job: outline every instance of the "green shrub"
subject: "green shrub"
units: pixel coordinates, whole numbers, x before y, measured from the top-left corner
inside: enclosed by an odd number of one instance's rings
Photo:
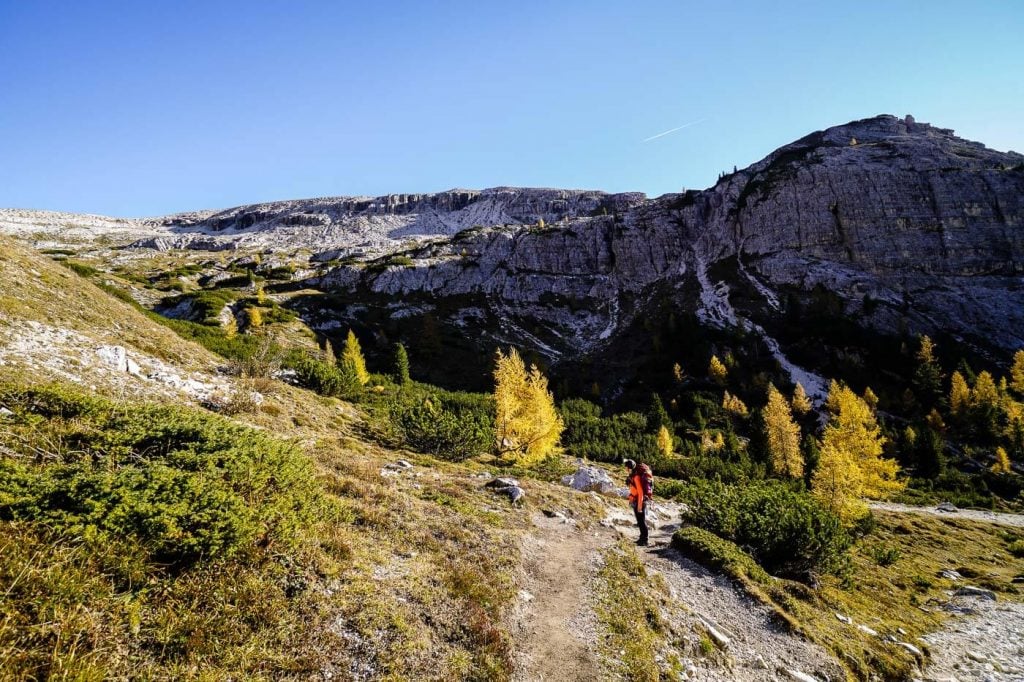
[[[810,571],[829,571],[835,569],[851,542],[837,516],[822,506],[808,494],[794,489],[779,481],[760,481],[741,486],[704,481],[694,482],[682,496],[689,508],[686,517],[690,522],[740,546],[770,572],[799,577]]]
[[[343,397],[351,398],[359,393],[361,386],[353,373],[333,364],[324,361],[304,352],[292,353],[284,362],[285,367],[295,371],[297,384],[324,396]]]
[[[755,560],[734,543],[699,527],[690,526],[679,529],[672,535],[672,546],[707,567],[721,571],[735,579],[749,578],[762,584],[768,581],[768,576]]]
[[[92,266],[81,262],[69,259],[65,259],[58,262],[82,277],[90,278],[101,273],[99,270]]]
[[[1008,551],[1014,556],[1018,558],[1024,558],[1024,540],[1018,540],[1013,542],[1008,545]]]
[[[58,385],[25,389],[0,386],[0,404],[15,412],[8,427],[13,447],[24,447],[26,456],[0,458],[0,520],[37,522],[57,533],[83,537],[88,541],[127,540],[138,544],[158,563],[181,566],[205,559],[229,557],[259,544],[291,544],[299,525],[308,521],[316,502],[311,464],[291,445],[274,439],[264,433],[197,410],[155,405],[127,406],[84,395],[74,389]]]
[[[391,399],[387,406],[389,418],[395,433],[405,445],[415,450],[453,461],[460,461],[472,456],[492,450],[494,445],[494,432],[493,428],[494,412],[493,403],[489,395],[439,391],[421,391],[413,395],[403,393]]]

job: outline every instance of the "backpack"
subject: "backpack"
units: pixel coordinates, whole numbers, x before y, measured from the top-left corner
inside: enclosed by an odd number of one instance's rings
[[[643,490],[644,498],[649,499],[653,497],[654,479],[653,473],[650,467],[646,464],[641,463],[636,466],[636,472],[640,479]]]

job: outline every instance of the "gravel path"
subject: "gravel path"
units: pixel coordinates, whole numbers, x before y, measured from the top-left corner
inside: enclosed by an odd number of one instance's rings
[[[683,660],[687,680],[714,682],[722,681],[759,682],[792,679],[843,680],[843,670],[824,649],[784,630],[772,621],[770,610],[735,587],[728,578],[710,571],[685,557],[670,546],[671,533],[679,527],[671,521],[679,518],[678,510],[666,504],[655,507],[660,525],[651,531],[651,546],[640,552],[647,566],[665,580],[675,607],[666,612],[676,632],[691,632],[711,626],[729,640],[721,655]],[[614,526],[630,538],[637,532],[623,511],[617,510],[610,516]],[[793,672],[812,676],[803,678],[794,676]]]
[[[960,682],[1024,682],[1024,603],[957,597],[948,605],[956,609],[967,611],[967,615],[954,615],[952,621],[941,631],[927,635],[921,638],[929,644],[932,657],[924,672],[924,680],[956,680]]]
[[[869,504],[871,509],[892,512],[931,515],[949,518],[959,518],[997,524],[1024,528],[1024,514],[1003,513],[979,510],[958,509],[954,511],[944,511],[932,506],[916,506],[893,503],[873,502]]]

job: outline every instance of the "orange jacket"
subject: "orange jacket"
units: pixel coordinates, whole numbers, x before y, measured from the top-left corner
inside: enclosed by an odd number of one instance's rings
[[[638,467],[631,471],[627,479],[627,484],[629,491],[628,502],[634,503],[638,513],[644,510],[645,501],[644,488],[641,474]]]

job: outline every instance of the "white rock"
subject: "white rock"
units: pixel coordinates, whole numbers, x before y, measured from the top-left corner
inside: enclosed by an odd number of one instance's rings
[[[858,630],[870,636],[878,636],[878,632],[863,624],[858,624],[857,627]]]
[[[818,682],[817,678],[797,670],[789,669],[784,669],[789,678],[798,682]]]

